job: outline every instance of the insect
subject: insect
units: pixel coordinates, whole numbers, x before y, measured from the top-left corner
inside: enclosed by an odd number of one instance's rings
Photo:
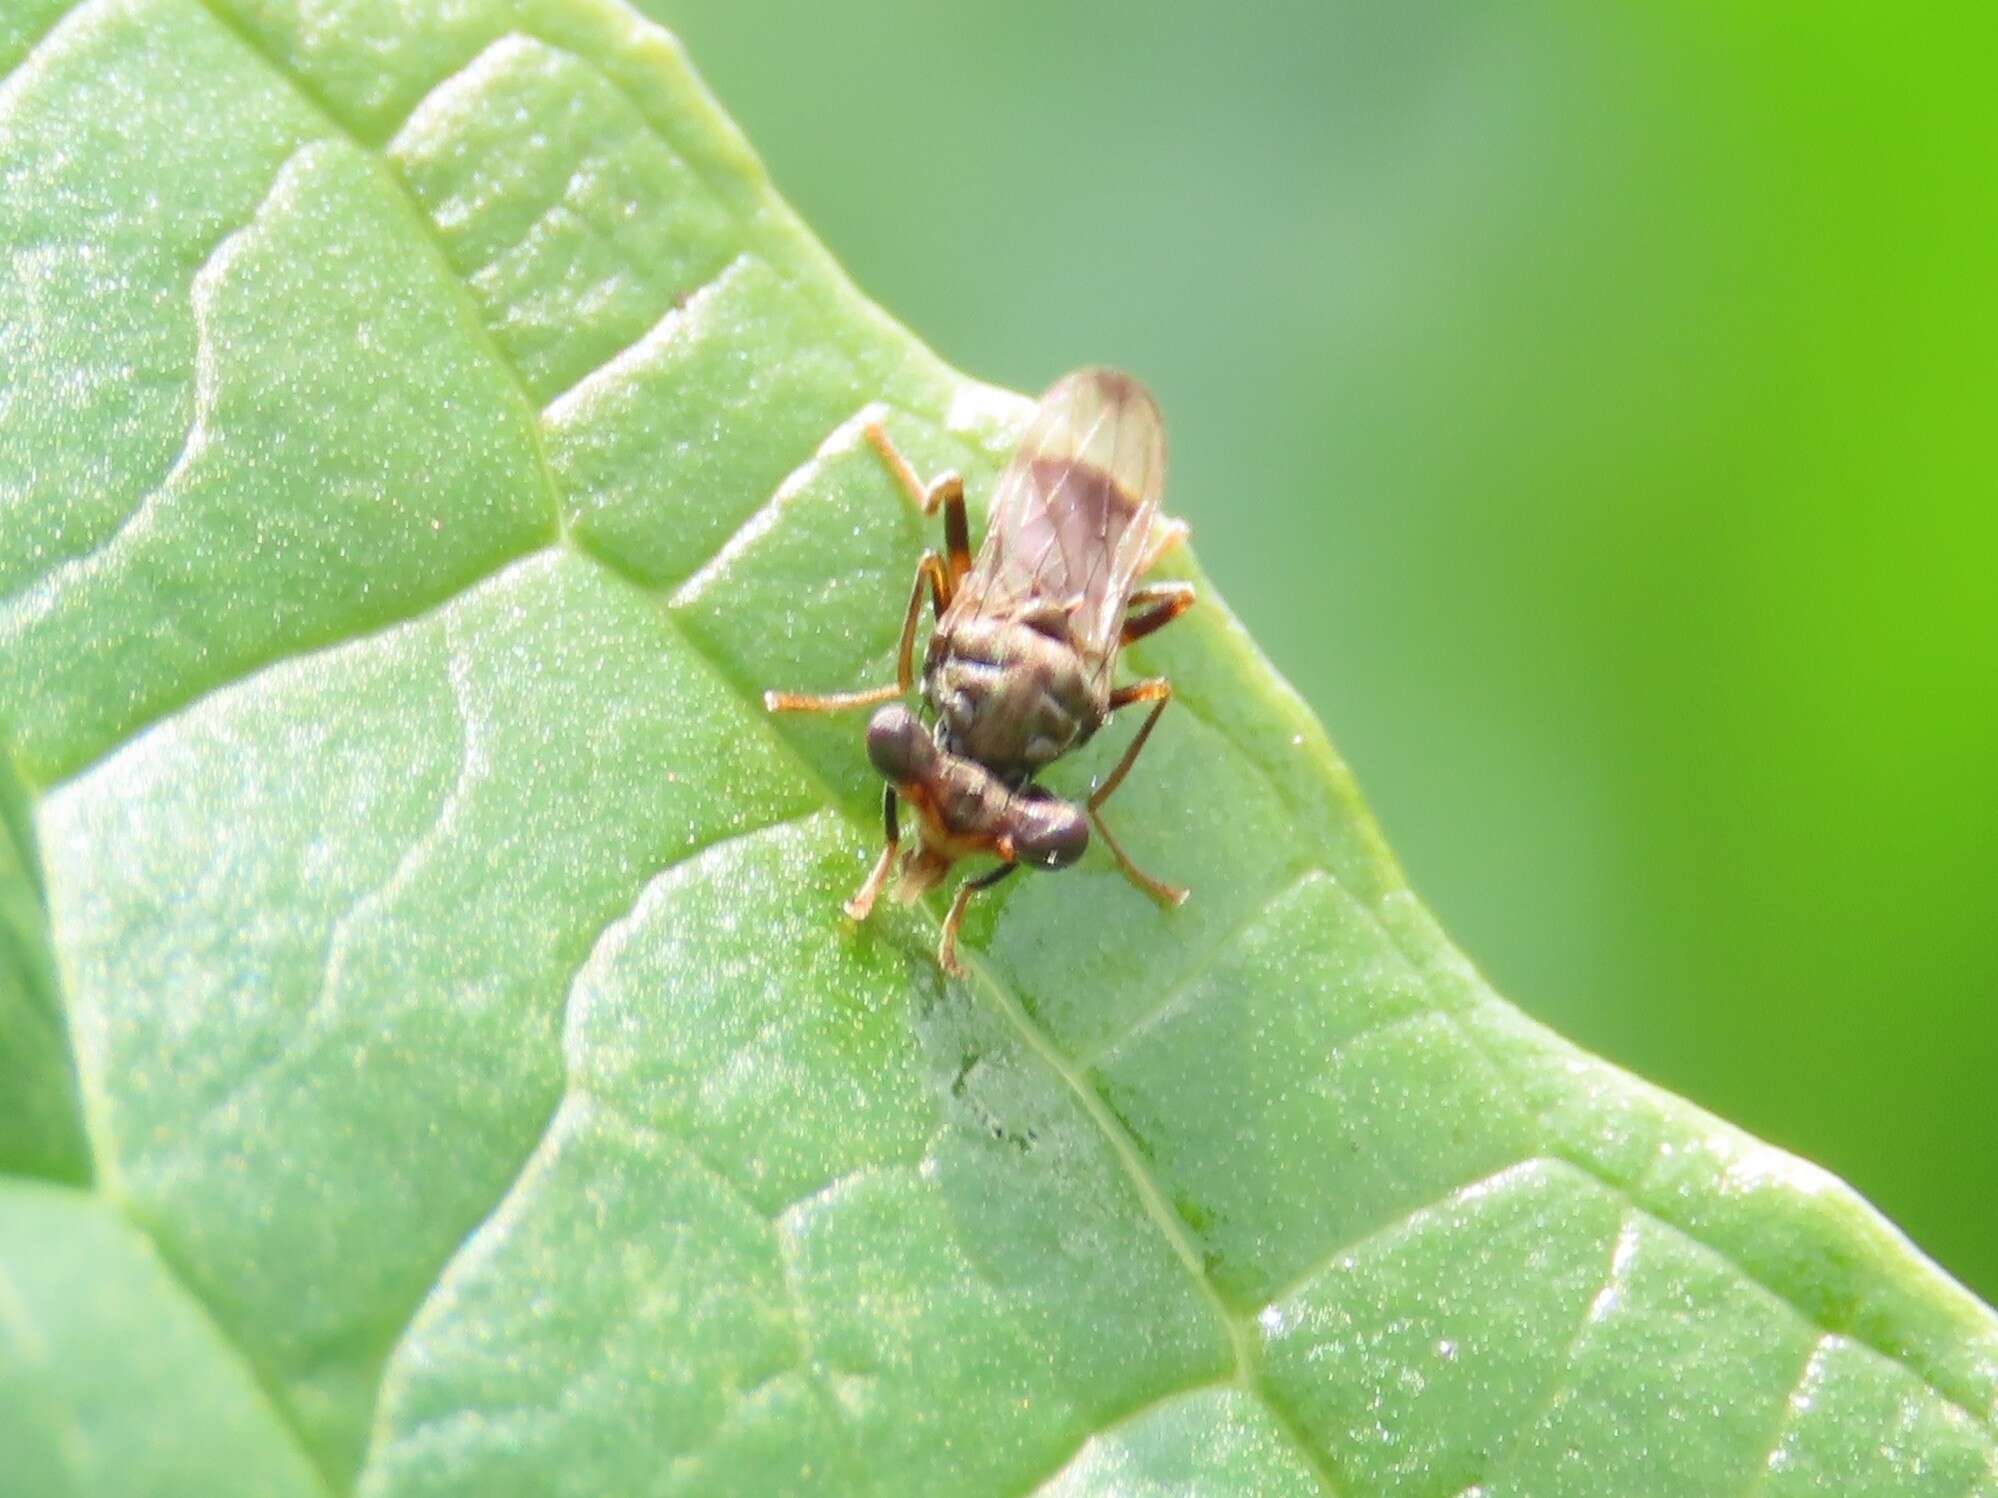
[[[1132,862],[1101,819],[1100,808],[1127,776],[1173,692],[1163,676],[1115,685],[1118,650],[1170,623],[1194,602],[1192,585],[1171,580],[1140,585],[1138,579],[1187,534],[1185,525],[1159,515],[1165,470],[1164,430],[1156,402],[1136,379],[1098,367],[1066,375],[1043,396],[995,490],[987,533],[975,560],[971,553],[962,479],[948,471],[925,485],[877,421],[864,436],[925,518],[943,513],[945,553],[926,551],[917,566],[900,636],[896,682],[875,689],[823,695],[767,691],[770,711],[826,712],[877,706],[865,732],[868,757],[884,779],[885,848],[844,909],[864,920],[899,865],[894,898],[908,903],[939,883],[954,863],[976,855],[997,858],[999,866],[958,886],[943,927],[937,959],[946,973],[960,974],[956,937],[971,898],[1024,866],[1060,870],[1081,858],[1093,828],[1125,877],[1164,906],[1178,906],[1189,891],[1151,877]],[[1112,712],[1141,702],[1151,708],[1114,767],[1078,806],[1035,783],[1046,766],[1089,740]],[[915,638],[926,594],[936,620],[923,658],[920,713],[898,701],[912,690]],[[917,814],[918,836],[903,850],[897,813],[903,801]]]

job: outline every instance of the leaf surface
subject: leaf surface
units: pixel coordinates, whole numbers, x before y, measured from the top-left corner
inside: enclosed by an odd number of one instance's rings
[[[762,687],[842,688],[882,680],[923,528],[857,435],[878,417],[925,470],[958,466],[982,496],[1025,412],[1022,401],[956,376],[857,295],[788,213],[666,36],[609,3],[95,1],[12,9],[0,31],[0,349],[0,702],[10,769],[1,779],[0,1375],[35,1465],[0,1475],[19,1492],[738,1493],[1997,1494],[1998,1323],[1836,1182],[1563,1045],[1493,997],[1409,895],[1323,734],[1213,598],[1137,653],[1179,696],[1113,811],[1136,856],[1198,892],[1170,916],[1135,896],[1104,861],[1013,883],[975,908],[968,982],[936,974],[933,910],[847,924],[837,904],[872,859],[877,799],[852,723],[766,718]],[[1113,732],[1057,777],[1074,791],[1118,751]]]

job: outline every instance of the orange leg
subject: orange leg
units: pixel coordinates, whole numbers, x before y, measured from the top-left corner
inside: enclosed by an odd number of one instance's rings
[[[1114,690],[1109,704],[1112,711],[1135,702],[1150,701],[1155,704],[1106,780],[1092,791],[1085,805],[1092,825],[1126,878],[1163,906],[1176,907],[1184,902],[1191,891],[1155,878],[1138,867],[1127,855],[1099,814],[1099,809],[1123,781],[1149,737],[1171,696],[1171,684],[1164,678],[1151,678]]]
[[[1093,811],[1100,807],[1120,785],[1148,739],[1172,694],[1170,682],[1162,677],[1147,679],[1113,690],[1109,702],[1109,711],[1114,712],[1135,702],[1150,701],[1155,705],[1105,781],[1091,792],[1087,802],[1088,809]]]
[[[897,793],[893,785],[884,787],[883,811],[885,844],[879,857],[860,889],[844,905],[844,911],[852,920],[861,921],[866,919],[890,874],[898,851],[899,835],[897,808]]]
[[[996,884],[1017,870],[1018,864],[1008,863],[989,873],[965,882],[958,887],[944,922],[938,952],[938,964],[946,974],[953,977],[963,977],[964,969],[956,955],[957,935],[971,899],[975,894]]]
[[[1153,584],[1134,590],[1129,599],[1120,633],[1120,643],[1128,645],[1147,636],[1168,624],[1191,607],[1195,600],[1195,592],[1191,583],[1168,581]]]
[[[871,422],[864,429],[864,435],[903,490],[926,518],[935,515],[940,507],[944,511],[947,577],[950,585],[944,594],[945,606],[972,564],[962,478],[950,470],[925,485],[907,458],[894,445],[879,422]]]
[[[1191,892],[1188,888],[1167,883],[1152,876],[1136,865],[1111,833],[1098,811],[1091,809],[1088,813],[1092,825],[1124,877],[1162,906],[1168,908],[1176,908],[1185,902]]]
[[[907,694],[913,685],[913,654],[915,634],[927,585],[935,615],[940,617],[949,602],[951,586],[943,564],[934,552],[925,552],[920,560],[904,618],[897,654],[897,678],[895,684],[846,693],[812,694],[766,691],[763,697],[767,711],[832,712],[878,705]]]

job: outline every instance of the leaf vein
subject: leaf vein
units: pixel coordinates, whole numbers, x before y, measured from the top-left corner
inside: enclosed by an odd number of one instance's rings
[[[542,424],[552,426],[567,422],[576,408],[587,403],[599,387],[609,384],[631,366],[674,341],[687,323],[694,321],[723,288],[749,265],[751,258],[746,250],[735,255],[707,281],[675,298],[665,312],[637,338],[573,381],[568,387],[548,400],[539,413]]]
[[[1750,1270],[1739,1258],[1700,1236],[1674,1224],[1641,1201],[1628,1184],[1614,1178],[1597,1163],[1575,1152],[1561,1150],[1552,1140],[1553,1133],[1528,1090],[1474,1026],[1464,1024],[1452,1009],[1432,1000],[1437,1013],[1443,1015],[1490,1064],[1542,1135],[1550,1154],[1597,1180],[1631,1207],[1664,1228],[1681,1235],[1716,1254],[1746,1283],[1755,1285],[1791,1311],[1804,1324],[1819,1331],[1847,1336],[1904,1370],[1927,1387],[1933,1395],[1970,1421],[1990,1443],[1997,1432],[1998,1414],[1979,1415],[1945,1392],[1930,1375],[1853,1327],[1829,1326],[1804,1308],[1795,1296]],[[1372,902],[1357,897],[1354,902],[1380,933],[1427,983],[1437,977],[1434,957],[1413,951],[1406,939]],[[1308,826],[1307,814],[1260,762],[1245,754],[1243,758],[1278,798],[1298,811],[1300,826]],[[1220,728],[1189,699],[1188,709],[1209,726]],[[1338,882],[1339,875],[1328,868],[1328,876]]]
[[[244,686],[272,670],[419,626],[441,615],[505,573],[553,550],[553,541],[518,554],[503,557],[440,598],[427,600],[410,612],[376,622],[364,630],[339,632],[328,638],[308,640],[260,659],[236,674],[203,687],[184,698],[172,702],[128,730],[91,757],[46,786],[29,788],[43,795],[69,781],[80,778],[121,751],[139,737],[221,695]]]
[[[1781,1403],[1769,1441],[1769,1449],[1761,1470],[1744,1494],[1744,1498],[1760,1498],[1777,1469],[1776,1464],[1788,1436],[1803,1408],[1801,1396],[1810,1383],[1820,1359],[1833,1339],[1830,1334],[1822,1334],[1808,1347],[1798,1373]]]
[[[325,1465],[321,1454],[307,1437],[290,1404],[281,1394],[277,1382],[250,1349],[231,1333],[177,1262],[164,1241],[143,1222],[124,1199],[116,1193],[106,1193],[111,1203],[152,1249],[156,1260],[183,1293],[193,1314],[200,1316],[212,1331],[218,1344],[241,1360],[277,1428],[296,1448],[307,1471],[311,1472],[325,1498],[334,1498],[341,1490],[332,1472]]]
[[[406,883],[452,822],[476,767],[478,747],[462,659],[455,651],[448,653],[445,670],[461,745],[456,775],[428,825],[405,848],[386,878],[362,894],[333,920],[329,930],[316,993],[293,1029],[291,1042],[280,1051],[236,1076],[224,1092],[208,1104],[176,1141],[172,1154],[193,1153],[201,1147],[212,1123],[233,1129],[242,1124],[228,1115],[263,1079],[310,1058],[310,1046],[322,1026],[346,962],[352,935],[363,915],[387,904]]]
[[[1276,905],[1307,883],[1315,875],[1324,875],[1324,871],[1315,865],[1307,867],[1251,905],[1232,927],[1168,986],[1162,998],[1118,1033],[1076,1058],[1076,1066],[1085,1073],[1095,1070],[1150,1029],[1192,993],[1222,961],[1235,943],[1264,919]]]
[[[862,429],[889,409],[883,403],[871,401],[833,429],[817,446],[811,456],[786,475],[771,494],[685,581],[677,586],[667,600],[669,607],[680,607],[695,599],[725,571],[731,562],[775,526],[787,506],[806,489],[829,458],[853,449],[860,442]]]
[[[1231,1376],[1218,1379],[1210,1378],[1179,1386],[1149,1397],[1127,1409],[1105,1419],[1093,1429],[1087,1431],[1041,1476],[1030,1481],[1023,1490],[1023,1498],[1032,1498],[1067,1470],[1093,1441],[1116,1433],[1141,1421],[1174,1401],[1204,1392],[1224,1390],[1239,1387]]]
[[[367,139],[336,112],[310,79],[272,52],[253,33],[221,9],[216,0],[191,0],[286,85],[338,135],[378,165],[453,289],[462,319],[485,353],[510,384],[512,396],[525,418],[540,485],[548,501],[553,525],[560,525],[559,491],[548,462],[538,419],[538,408],[520,371],[492,335],[467,285],[457,272],[433,220],[378,144]]]
[[[1574,1365],[1596,1324],[1608,1313],[1635,1246],[1636,1218],[1642,1215],[1635,1207],[1627,1207],[1612,1244],[1600,1291],[1592,1298],[1552,1366],[1553,1374],[1549,1386],[1532,1413],[1518,1422],[1503,1439],[1503,1454],[1470,1489],[1481,1492],[1506,1471],[1521,1443],[1539,1423],[1550,1418],[1560,1406],[1562,1399],[1574,1386]]]
[[[684,867],[734,843],[804,821],[816,812],[777,820],[715,838],[697,848],[685,851],[647,876],[628,905],[599,929],[562,990],[563,1081],[521,1162],[453,1248],[443,1255],[428,1290],[410,1306],[389,1338],[379,1362],[369,1442],[358,1470],[365,1473],[387,1437],[382,1422],[384,1386],[378,1375],[390,1366],[413,1328],[442,1291],[451,1267],[504,1216],[549,1140],[565,1106],[573,1100],[588,1100],[627,1129],[671,1141],[706,1173],[712,1175],[761,1219],[769,1218],[689,1142],[631,1117],[579,1081],[567,1038],[573,1022],[575,1000],[581,982],[605,944],[628,921],[654,885]]]
[[[289,153],[244,221],[220,236],[191,274],[189,289],[195,344],[193,363],[193,411],[182,440],[159,480],[104,534],[81,551],[63,559],[0,602],[0,608],[15,616],[5,622],[9,633],[47,613],[70,580],[98,569],[127,539],[148,524],[174,482],[202,450],[217,397],[217,365],[212,328],[212,288],[243,236],[252,230],[277,193],[291,166],[313,143],[303,144]]]
[[[1456,1188],[1444,1196],[1418,1204],[1337,1244],[1267,1298],[1257,1311],[1259,1315],[1296,1297],[1313,1281],[1342,1258],[1382,1242],[1422,1221],[1427,1216],[1502,1188],[1512,1179],[1542,1164],[1566,1164],[1549,1154],[1513,1162]]]

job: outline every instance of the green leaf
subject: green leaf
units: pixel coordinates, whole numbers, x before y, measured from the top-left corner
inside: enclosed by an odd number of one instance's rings
[[[14,1179],[0,1185],[0,1450],[7,1454],[0,1485],[9,1494],[118,1493],[228,1493],[310,1498],[328,1491],[273,1411],[243,1360],[134,1228],[108,1202],[55,1186]]]
[[[858,296],[786,211],[666,36],[608,2],[92,0],[12,8],[1,27],[0,705],[8,754],[0,893],[0,1420],[4,1492],[1687,1494],[1998,1494],[1998,1323],[1838,1183],[1565,1046],[1492,997],[1408,893],[1322,733],[1213,598],[1137,654],[1180,694],[1114,812],[1139,858],[1197,890],[1183,911],[1157,912],[1101,861],[1011,885],[974,908],[968,982],[937,975],[934,910],[846,923],[837,906],[874,854],[876,797],[853,724],[766,718],[757,691],[881,680],[923,528],[856,437],[877,416],[925,469],[958,466],[983,494],[1024,406],[953,374]],[[1073,790],[1117,752],[1110,734],[1057,778]]]

